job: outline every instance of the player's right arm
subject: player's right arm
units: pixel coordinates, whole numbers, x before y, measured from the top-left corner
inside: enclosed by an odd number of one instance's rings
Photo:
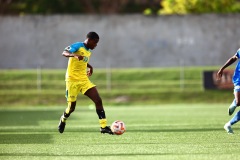
[[[64,50],[66,51],[63,51],[62,55],[66,57],[73,57],[79,60],[83,60],[84,58],[84,56],[78,55],[74,53],[69,53],[71,52]]]
[[[238,58],[237,54],[239,53],[236,53],[235,55],[228,59],[224,65],[218,70],[217,75],[217,79],[220,80],[222,76],[223,70],[235,62]]]
[[[81,43],[76,42],[78,43],[75,43],[65,48],[65,49],[62,54],[63,56],[68,57],[73,57],[79,60],[80,62],[80,60],[87,61],[88,59],[87,57],[76,54],[74,53],[77,52],[79,50],[80,46],[79,44]]]

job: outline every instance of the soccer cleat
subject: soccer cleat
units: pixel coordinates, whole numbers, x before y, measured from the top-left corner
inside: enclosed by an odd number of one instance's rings
[[[103,134],[107,133],[113,135],[113,133],[110,128],[111,127],[107,126],[104,128],[100,127],[100,132]]]
[[[61,116],[59,124],[58,129],[60,133],[63,133],[65,128],[66,123],[64,122],[62,122],[62,118]]]
[[[227,132],[229,134],[234,134],[233,129],[232,131],[231,124],[230,126],[227,122],[224,126],[224,128]]]
[[[232,115],[237,107],[238,106],[230,106],[228,109],[229,116],[230,115]]]

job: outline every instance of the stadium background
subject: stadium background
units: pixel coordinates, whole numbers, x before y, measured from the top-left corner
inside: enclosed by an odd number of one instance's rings
[[[1,73],[0,78],[1,98],[0,105],[65,105],[64,94],[65,90],[64,77],[67,61],[61,54],[64,48],[74,42],[84,40],[87,32],[96,31],[100,36],[100,42],[98,46],[93,52],[90,62],[95,68],[94,74],[91,78],[98,86],[105,103],[111,104],[152,103],[150,104],[173,103],[227,102],[232,100],[232,96],[229,91],[221,90],[206,90],[204,82],[204,71],[214,71],[236,52],[240,45],[238,25],[240,25],[238,1],[217,1],[200,3],[195,7],[195,11],[187,6],[185,1],[180,1],[174,6],[165,6],[171,1],[142,1],[138,0],[132,1],[117,1],[113,3],[106,1],[61,1],[54,0],[50,2],[42,0],[43,1],[1,1],[0,32],[0,42],[1,56],[0,63]],[[210,72],[208,76],[210,86],[216,82]],[[169,8],[173,13],[164,16],[161,11],[169,11]],[[82,104],[92,103],[81,97]],[[226,75],[225,79],[229,83],[232,75]],[[173,9],[184,6],[186,10]],[[73,4],[81,7],[76,9]],[[219,100],[219,95],[224,97]]]
[[[240,24],[240,15],[228,15],[206,14],[207,15],[163,16],[125,15],[63,15],[43,16],[39,15],[17,16],[0,16],[0,48],[4,56],[1,57],[0,64],[1,69],[34,69],[38,67],[45,68],[65,69],[67,60],[61,54],[64,48],[71,43],[84,40],[87,32],[92,31],[96,31],[100,36],[100,42],[97,48],[93,52],[91,63],[95,68],[103,68],[107,67],[118,68],[173,67],[182,65],[187,66],[213,66],[222,64],[232,55],[236,52],[240,45],[240,39],[239,41],[240,32],[238,28]]]
[[[227,109],[233,98],[231,80],[232,70],[228,70],[223,76],[222,81],[214,81],[216,72],[225,61],[236,52],[240,45],[239,32],[240,0],[105,0],[0,0],[0,118],[0,159],[27,160],[57,160],[61,159],[84,160],[128,160],[155,159],[178,160],[224,160],[228,159],[237,160],[239,156],[239,124],[233,126],[234,135],[228,135],[223,128],[224,124],[230,119]],[[84,40],[86,33],[93,29],[100,34],[100,41],[98,47],[93,52],[91,63],[95,68],[94,73],[91,79],[97,85],[103,101],[109,125],[116,120],[123,120],[128,130],[121,136],[100,135],[98,120],[93,102],[83,95],[79,95],[76,109],[69,119],[64,134],[59,134],[57,128],[60,116],[66,107],[64,76],[68,59],[61,55],[62,50],[71,43]],[[206,78],[206,85],[213,89],[204,88]],[[228,69],[234,69],[233,65]]]

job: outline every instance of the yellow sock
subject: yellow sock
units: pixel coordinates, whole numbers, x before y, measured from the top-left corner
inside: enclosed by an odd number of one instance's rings
[[[105,119],[99,119],[100,126],[101,128],[105,128],[107,125],[107,120]]]
[[[68,102],[68,106],[65,111],[66,114],[69,114],[71,106],[71,102]],[[66,122],[67,118],[68,117],[63,116],[65,115],[63,113],[61,121],[64,122]]]
[[[67,117],[66,119],[63,115],[61,121],[65,123],[67,119]]]
[[[65,111],[66,114],[69,114],[71,107],[71,102],[68,102],[68,106]]]

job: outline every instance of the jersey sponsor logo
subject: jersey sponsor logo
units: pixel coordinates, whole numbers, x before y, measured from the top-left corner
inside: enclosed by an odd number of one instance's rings
[[[84,56],[83,59],[84,62],[88,62],[88,57]]]

